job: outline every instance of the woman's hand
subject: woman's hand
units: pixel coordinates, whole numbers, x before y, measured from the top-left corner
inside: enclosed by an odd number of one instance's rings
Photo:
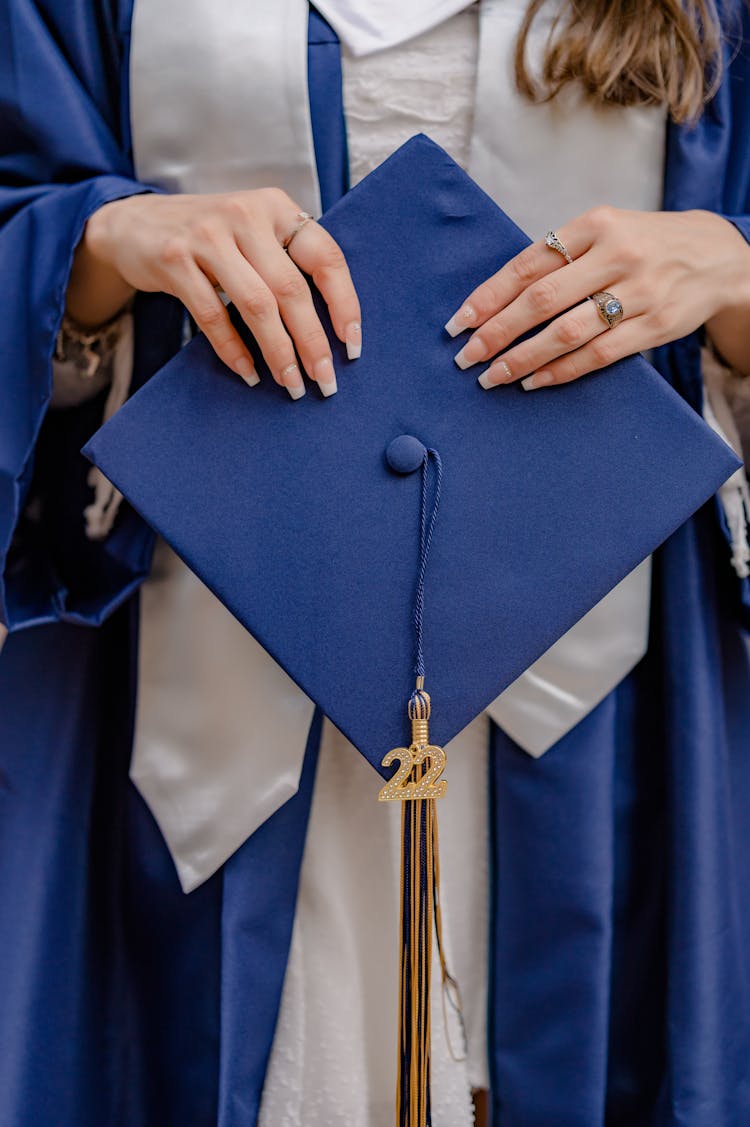
[[[475,330],[455,359],[462,369],[484,361],[493,361],[478,379],[487,388],[521,379],[525,390],[565,383],[636,352],[650,349],[684,336],[707,322],[716,346],[728,362],[750,375],[750,247],[730,222],[706,211],[648,213],[601,207],[559,228],[558,236],[574,261],[570,264],[543,241],[530,246],[480,286],[469,297],[445,328],[453,336],[468,328]],[[622,304],[625,318],[611,330],[603,321],[595,304],[585,298],[599,291],[610,291]],[[551,322],[532,339],[513,345],[519,337],[547,321]]]
[[[105,311],[111,316],[132,291],[163,291],[180,298],[223,361],[251,385],[259,381],[251,357],[230,319],[216,289],[226,292],[254,336],[275,380],[296,400],[305,392],[295,352],[324,395],[334,394],[336,383],[329,343],[313,305],[310,288],[302,272],[310,275],[327,303],[336,336],[346,344],[349,358],[356,358],[361,350],[360,305],[342,252],[332,237],[314,222],[304,223],[285,252],[281,243],[299,224],[299,209],[285,193],[275,188],[213,195],[138,195],[106,204],[89,219],[76,258],[68,294],[68,310],[73,318],[83,323],[105,320],[102,299],[116,306]]]

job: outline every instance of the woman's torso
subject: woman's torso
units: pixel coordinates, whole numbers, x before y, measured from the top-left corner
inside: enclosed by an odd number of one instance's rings
[[[526,105],[517,93],[512,80],[512,49],[523,6],[516,0],[474,4],[414,40],[375,54],[356,57],[343,46],[343,94],[352,184],[358,181],[415,132],[425,131],[467,169],[476,173],[504,209],[534,235],[600,201],[643,209],[660,205],[665,117],[661,110],[599,112],[580,104],[575,108]],[[323,1105],[315,1076],[331,1075],[330,1059],[346,1057],[346,1075],[357,1077],[360,1091],[374,1083],[373,1099],[390,1090],[390,1080],[376,1081],[393,1063],[382,1055],[381,1029],[388,1045],[393,1016],[389,1005],[365,986],[341,1008],[323,975],[306,975],[305,967],[327,965],[333,957],[350,982],[358,981],[357,966],[347,966],[353,944],[336,953],[326,949],[317,915],[321,898],[314,858],[328,858],[325,887],[359,888],[363,872],[349,873],[351,851],[337,848],[337,836],[348,833],[336,818],[336,797],[349,774],[363,768],[330,728],[324,736],[289,972],[264,1102],[263,1122],[296,1122],[301,1108],[319,1124],[356,1123],[365,1106]],[[233,744],[258,727],[256,705],[238,683],[235,703],[211,690],[204,674],[215,666],[204,658],[214,648],[236,671],[260,660],[253,643],[174,556],[162,548],[160,578],[145,591],[141,653],[141,692],[136,761],[187,738],[174,733],[175,702],[181,694],[189,700],[198,757],[202,733],[213,731],[215,742]],[[452,1067],[440,1030],[435,1049],[437,1124],[469,1122],[469,1086],[487,1084],[484,1033],[486,985],[486,812],[476,806],[484,787],[485,760],[476,748],[487,739],[485,720],[465,736],[452,805],[442,822],[448,844],[445,893],[447,942],[466,997],[470,1055],[464,1068]],[[205,172],[218,143],[215,131],[205,152],[190,147],[186,120],[185,149],[179,152],[180,128],[172,135],[160,167],[158,138],[145,136],[154,121],[134,121],[136,154],[149,154],[138,174],[183,190],[221,189]],[[266,57],[264,74],[277,74],[274,100],[287,105],[304,89],[304,77],[270,65]],[[389,829],[372,817],[366,824],[371,855],[398,857]],[[201,637],[193,644],[202,657],[191,663],[183,628],[173,631],[174,614],[201,622]],[[353,948],[365,950],[370,920],[348,901],[344,909],[351,935],[362,934]],[[343,1036],[356,1004],[366,1009],[373,1039]],[[267,161],[253,162],[250,149],[243,182],[248,187],[266,184]],[[296,160],[280,185],[296,196],[296,186],[310,180],[311,166],[303,176]],[[179,670],[180,684],[167,694],[162,679],[166,669]],[[238,98],[234,81],[227,80],[226,97]],[[459,875],[468,870],[478,878],[468,885]],[[226,145],[236,141],[227,123]],[[244,39],[243,51],[261,50]],[[384,1100],[382,1114],[390,1116],[390,1103]],[[380,914],[387,913],[387,888]],[[252,126],[263,135],[263,121]],[[317,1015],[311,1035],[310,1013]]]

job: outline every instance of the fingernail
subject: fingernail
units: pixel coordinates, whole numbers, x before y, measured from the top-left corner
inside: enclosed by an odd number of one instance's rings
[[[295,400],[299,399],[305,395],[305,387],[297,364],[290,364],[281,372],[282,381],[292,399]]]
[[[512,382],[513,376],[507,363],[503,361],[497,361],[478,377],[478,382],[483,389],[488,390],[501,384]]]
[[[549,371],[545,370],[539,370],[521,381],[521,386],[527,391],[552,384],[554,380],[553,374]]]
[[[454,358],[455,363],[460,369],[464,370],[472,366],[486,357],[486,348],[480,336],[474,335]]]
[[[331,359],[325,358],[316,362],[313,367],[313,374],[321,392],[324,397],[329,397],[333,395],[337,392],[337,383],[335,373]]]
[[[361,355],[362,349],[362,339],[361,324],[358,322],[352,322],[347,326],[346,333],[346,343],[347,355],[350,360],[358,359]]]
[[[475,318],[475,310],[469,305],[465,305],[455,314],[450,319],[445,326],[445,331],[453,338],[470,326],[473,322]]]
[[[252,387],[257,385],[261,381],[254,366],[248,358],[242,357],[236,361],[235,367],[237,372],[248,386]]]

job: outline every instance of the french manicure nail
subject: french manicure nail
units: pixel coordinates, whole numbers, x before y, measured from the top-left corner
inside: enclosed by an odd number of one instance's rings
[[[475,310],[469,305],[465,305],[455,314],[448,321],[445,326],[445,331],[453,338],[470,326],[473,322],[475,318]]]
[[[292,399],[295,400],[299,399],[305,395],[305,387],[297,364],[290,364],[281,372],[282,381]]]
[[[503,361],[495,361],[492,365],[481,374],[478,379],[480,386],[487,390],[501,384],[512,382],[513,376],[507,363]]]
[[[553,376],[551,372],[544,370],[539,370],[521,381],[521,386],[527,391],[536,389],[553,383]]]
[[[361,355],[362,349],[362,337],[361,324],[358,322],[352,322],[347,326],[346,333],[346,343],[347,355],[350,360],[358,359]]]
[[[235,367],[237,372],[248,386],[252,387],[257,385],[261,381],[254,366],[246,357],[242,357],[236,361]]]
[[[328,398],[337,392],[337,383],[335,373],[332,362],[329,358],[325,358],[316,362],[313,368],[313,373],[322,395]]]
[[[486,351],[484,343],[479,336],[474,335],[454,358],[455,363],[460,369],[464,370],[472,366],[485,357]]]

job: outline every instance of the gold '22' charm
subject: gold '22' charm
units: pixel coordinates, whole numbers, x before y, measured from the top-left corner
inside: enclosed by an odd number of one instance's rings
[[[441,747],[434,745],[418,745],[413,743],[408,748],[401,747],[390,750],[382,761],[382,766],[389,767],[395,762],[399,763],[398,769],[393,776],[382,788],[379,793],[379,801],[408,801],[422,799],[436,799],[444,796],[447,788],[447,781],[440,778],[446,765],[446,753]],[[420,771],[426,761],[430,761],[426,771]]]
[[[382,761],[382,767],[389,767],[398,762],[400,767],[379,792],[379,802],[435,799],[444,797],[448,783],[440,778],[446,765],[446,752],[440,747],[429,742],[429,721],[431,713],[431,702],[429,694],[424,690],[424,678],[418,677],[416,688],[409,701],[407,709],[412,729],[412,741],[408,747],[398,747],[388,752]]]

